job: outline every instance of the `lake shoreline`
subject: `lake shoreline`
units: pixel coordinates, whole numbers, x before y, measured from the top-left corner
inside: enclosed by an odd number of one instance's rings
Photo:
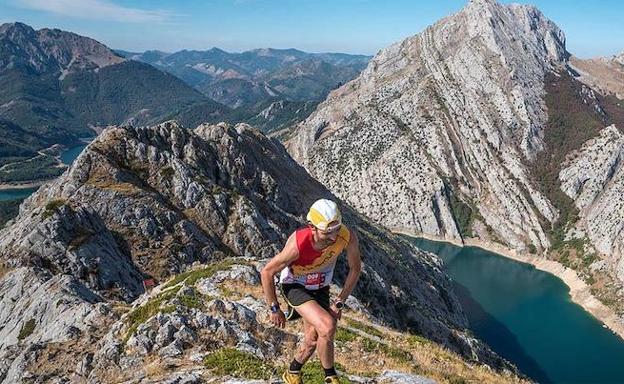
[[[42,185],[55,179],[53,177],[52,179],[38,180],[30,180],[22,182],[16,182],[0,183],[0,192],[8,190],[15,190],[32,188],[41,186]]]
[[[538,256],[523,255],[512,249],[503,246],[499,244],[472,238],[465,239],[463,243],[460,241],[420,233],[418,234],[403,230],[390,230],[394,233],[401,234],[412,237],[421,238],[428,240],[449,243],[462,248],[467,246],[479,248],[519,262],[532,265],[537,269],[551,274],[562,280],[569,289],[569,294],[573,302],[579,305],[587,312],[597,319],[623,340],[624,340],[624,319],[622,319],[610,308],[609,308],[592,295],[590,288],[577,274],[575,270],[564,266],[558,262]]]

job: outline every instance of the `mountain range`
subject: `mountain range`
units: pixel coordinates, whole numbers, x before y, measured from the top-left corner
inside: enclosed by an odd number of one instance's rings
[[[369,57],[341,54],[310,54],[296,50],[282,50],[266,49],[234,54],[215,49],[207,51],[183,51],[171,54],[153,51],[140,54],[122,53],[133,60],[128,60],[95,40],[68,32],[52,29],[36,30],[20,22],[0,25],[0,148],[0,166],[29,162],[29,171],[22,175],[6,171],[0,172],[1,182],[53,177],[63,168],[51,158],[43,156],[39,151],[57,144],[68,146],[79,144],[79,137],[92,136],[110,124],[152,124],[174,118],[187,126],[195,126],[203,122],[248,122],[268,132],[285,128],[306,118],[330,90],[351,79],[364,67]],[[41,171],[32,173],[30,163],[37,163]]]
[[[370,56],[335,53],[308,53],[294,49],[258,49],[237,53],[230,53],[217,48],[204,51],[192,51],[184,50],[173,53],[166,53],[158,51],[148,51],[141,53],[116,51],[122,55],[130,59],[148,63],[158,68],[173,74],[211,98],[232,108],[251,107],[277,99],[298,102],[321,102],[331,90],[351,80],[361,72],[370,60]]]
[[[185,112],[192,109],[194,118],[204,121],[222,120],[229,109],[211,100],[173,76],[145,64],[126,60],[95,40],[58,30],[44,29],[37,31],[24,24],[14,23],[0,25],[0,129],[1,157],[19,159],[35,156],[39,150],[54,144],[76,145],[80,136],[92,136],[107,125],[125,123],[144,124],[173,116],[186,120]]]

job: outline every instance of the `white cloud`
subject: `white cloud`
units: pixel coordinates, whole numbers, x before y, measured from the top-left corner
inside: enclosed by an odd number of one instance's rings
[[[18,0],[18,6],[30,9],[54,13],[60,15],[78,18],[125,22],[165,22],[173,16],[170,12],[162,10],[146,10],[134,8],[129,8],[114,4],[107,0]]]

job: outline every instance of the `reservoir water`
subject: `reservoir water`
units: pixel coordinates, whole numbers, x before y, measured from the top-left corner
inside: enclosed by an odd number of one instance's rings
[[[27,197],[35,191],[37,190],[37,186],[33,188],[26,188],[12,189],[8,189],[0,190],[0,201],[14,200],[19,199],[23,199]]]
[[[29,188],[20,188],[0,189],[0,201],[23,199],[27,197],[39,188],[37,187],[33,187]],[[74,147],[69,148],[61,153],[60,157],[63,163],[67,165],[71,165],[72,163],[78,156],[86,146],[89,143],[85,143]]]
[[[475,247],[459,247],[446,243],[412,238],[413,242],[421,249],[435,253],[443,259],[445,269],[454,282],[455,290],[464,308],[471,328],[475,335],[489,344],[493,350],[516,365],[524,374],[541,383],[624,383],[624,342],[578,305],[571,301],[568,287],[558,278],[533,267]]]
[[[85,147],[86,147],[87,143],[81,145],[70,148],[62,153],[61,153],[60,157],[62,162],[67,165],[71,165],[74,160],[75,160]]]

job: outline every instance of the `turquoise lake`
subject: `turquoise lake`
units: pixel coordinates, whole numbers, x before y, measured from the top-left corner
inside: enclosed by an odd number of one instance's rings
[[[71,165],[73,162],[78,156],[86,146],[87,145],[86,143],[81,145],[70,148],[62,153],[61,153],[60,157],[63,163],[67,165]]]
[[[39,188],[35,187],[33,188],[16,188],[6,189],[0,190],[0,201],[14,200],[19,199],[23,199],[27,197]],[[85,147],[86,147],[87,143],[78,146],[72,147],[61,153],[60,157],[63,163],[70,165],[75,160]]]
[[[571,301],[568,287],[558,278],[533,267],[475,247],[459,247],[446,243],[412,238],[413,242],[421,249],[435,253],[443,259],[445,269],[454,282],[455,291],[461,301],[474,334],[490,345],[493,350],[516,365],[522,373],[541,383],[624,383],[624,342],[581,307]]]

